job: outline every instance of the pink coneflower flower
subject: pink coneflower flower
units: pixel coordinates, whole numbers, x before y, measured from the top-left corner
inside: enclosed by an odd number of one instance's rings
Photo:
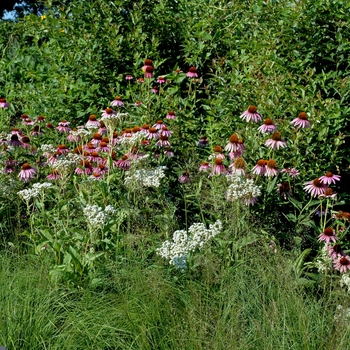
[[[2,171],[5,174],[9,174],[13,172],[14,172],[15,169],[13,165],[9,164],[6,164]]]
[[[134,126],[132,129],[132,133],[135,134],[140,132],[143,130],[138,126]]]
[[[283,182],[277,185],[277,192],[285,199],[287,199],[289,195],[290,197],[291,195],[291,191],[290,186],[288,182]]]
[[[152,127],[158,129],[156,130],[161,130],[165,125],[162,120],[158,120]]]
[[[216,158],[214,161],[214,165],[212,169],[212,171],[210,175],[211,176],[217,175],[224,174],[226,173],[226,169],[221,158]]]
[[[162,136],[165,136],[170,137],[172,133],[172,131],[168,130],[169,129],[165,126],[163,126],[160,132],[161,137]]]
[[[99,155],[97,151],[90,153],[89,157],[88,155],[87,157],[90,162],[102,163],[103,162],[103,158]]]
[[[49,123],[45,126],[49,129],[54,129],[55,128],[53,124],[51,123]]]
[[[143,104],[141,101],[136,101],[134,104],[134,106],[138,107],[139,106]]]
[[[188,72],[187,72],[186,76],[190,78],[198,78],[197,69],[193,66],[191,67],[190,67]]]
[[[325,242],[327,245],[330,244],[331,241],[335,243],[338,238],[335,234],[335,231],[331,228],[329,227],[325,229],[323,233],[318,236],[318,241],[321,242]]]
[[[270,139],[266,140],[265,145],[273,149],[285,148],[286,147],[286,143],[285,141],[281,139],[281,134],[277,131],[273,133]]]
[[[39,136],[43,135],[43,133],[40,129],[40,126],[39,125],[35,125],[33,129],[30,133],[32,136]]]
[[[91,142],[90,142],[85,145],[84,146],[84,150],[88,153],[90,154],[91,153],[96,151],[96,149],[95,145]]]
[[[98,167],[97,167],[93,169],[93,173],[97,173],[101,175],[106,174],[108,171],[108,167],[107,167],[103,164],[99,164]]]
[[[56,149],[57,154],[59,155],[67,153],[69,153],[69,151],[70,151],[68,147],[67,148],[64,144],[60,144],[62,145],[59,145]]]
[[[244,151],[245,147],[243,141],[238,139],[237,135],[233,134],[232,134],[229,139],[229,141],[227,145],[225,146],[225,150],[230,152],[233,153],[241,153]]]
[[[110,150],[110,148],[106,142],[102,141],[101,142],[97,150],[100,152],[103,152],[108,153]]]
[[[98,130],[98,133],[102,135],[106,135],[107,133],[107,129],[103,121],[100,121],[100,126]]]
[[[129,81],[133,80],[133,76],[128,74],[128,75],[125,76],[125,80]]]
[[[141,77],[137,79],[137,83],[141,84],[144,83],[144,78]]]
[[[9,106],[8,102],[7,104],[6,98],[0,98],[0,108],[8,108]]]
[[[340,177],[339,175],[335,175],[331,172],[326,172],[326,174],[325,175],[320,177],[319,180],[323,183],[328,185],[337,183],[336,182],[336,181],[340,181]]]
[[[45,122],[45,117],[41,115],[39,115],[36,120],[35,122],[37,123],[41,123]]]
[[[273,160],[268,160],[266,166],[266,171],[264,175],[270,177],[278,175],[279,171],[277,167],[276,161],[272,159]]]
[[[170,141],[169,143],[168,138],[169,137],[160,135],[159,138],[158,142],[156,144],[157,147],[169,147],[170,145]]]
[[[297,169],[293,168],[283,168],[285,169],[281,170],[282,173],[286,173],[292,177],[293,178],[299,175],[300,175],[300,173]]]
[[[102,135],[98,133],[94,133],[92,140],[90,141],[92,145],[93,144],[96,148],[99,145],[102,139]]]
[[[93,180],[98,181],[102,179],[102,175],[98,173],[94,173],[88,177]]]
[[[61,177],[59,173],[58,174],[57,170],[52,170],[48,176],[45,178],[52,181],[55,180],[59,180]]]
[[[232,174],[234,174],[240,176],[244,176],[245,174],[245,162],[242,157],[241,159],[240,157],[236,159],[229,167],[231,170]]]
[[[159,78],[158,76],[157,83],[162,84],[164,84],[166,81],[164,77],[162,76],[160,76]]]
[[[335,269],[345,273],[348,271],[346,270],[350,270],[350,258],[347,256],[343,256],[333,261]]]
[[[158,130],[156,128],[152,127],[147,130],[147,139],[158,139],[159,135]]]
[[[93,115],[90,115],[86,124],[85,125],[86,128],[93,127],[98,128],[100,125],[100,121],[98,120],[97,119],[96,115],[92,114]]]
[[[147,67],[152,67],[153,69],[153,61],[150,59],[146,59],[144,62],[144,66],[142,67],[142,71],[145,72],[146,72]]]
[[[112,144],[114,147],[117,143],[118,145],[119,139],[118,134],[117,132],[113,132],[112,143]]]
[[[127,128],[121,132],[120,135],[121,138],[131,138],[133,136],[132,129],[128,128]]]
[[[170,110],[166,116],[166,119],[175,119],[176,116],[174,111],[172,110]]]
[[[152,78],[154,70],[155,69],[151,66],[147,66],[145,70],[145,78],[149,78],[148,79]]]
[[[201,161],[201,166],[199,167],[199,171],[206,171],[210,170],[211,166],[212,165],[207,162],[203,161],[202,163]]]
[[[27,118],[23,120],[22,123],[23,125],[30,126],[34,125],[34,121],[33,121],[29,118]]]
[[[10,141],[8,143],[9,146],[17,147],[22,146],[22,142],[19,139],[17,134],[12,134],[14,135],[11,135]]]
[[[76,135],[72,134],[72,132],[76,132],[76,129],[73,129],[69,134],[67,137],[67,140],[70,142],[79,142],[81,139],[80,135]]]
[[[258,130],[259,131],[264,134],[265,133],[270,133],[276,131],[276,127],[273,123],[271,119],[267,118],[266,120],[265,118],[264,124],[259,127]]]
[[[205,147],[209,145],[209,141],[204,134],[200,139],[198,143],[198,146],[201,147]]]
[[[321,199],[327,198],[336,199],[337,195],[331,188],[326,188],[324,193],[319,195],[318,198]]]
[[[21,169],[22,169],[18,175],[19,179],[22,181],[26,182],[33,178],[34,178],[35,174],[36,176],[37,170],[28,163],[24,163]]]
[[[188,171],[185,172],[180,176],[179,181],[180,183],[185,184],[189,183],[191,182],[190,177],[190,175]]]
[[[57,130],[62,133],[67,133],[72,130],[71,129],[69,126],[70,122],[68,122],[64,120],[58,123],[58,127],[56,127],[56,131]],[[49,126],[49,125],[50,124],[46,125]]]
[[[152,89],[152,91],[155,95],[156,94],[159,92],[158,88],[154,86]]]
[[[81,160],[79,165],[80,166],[75,169],[75,173],[79,175],[91,175],[93,171],[93,167],[91,163],[87,160]]]
[[[309,122],[307,114],[305,112],[301,112],[298,116],[297,118],[296,118],[292,121],[289,123],[296,127],[301,128],[309,128],[311,125],[311,123]]]
[[[103,117],[107,117],[116,115],[116,113],[113,109],[108,107],[109,108],[105,108],[107,109],[100,111],[102,112],[101,116]],[[99,123],[98,122],[97,127],[99,127]]]
[[[256,175],[261,175],[261,176],[265,174],[267,166],[267,161],[262,159],[259,159],[257,163],[252,170],[252,173]]]
[[[305,185],[304,190],[309,193],[310,193],[312,197],[317,197],[325,192],[325,189],[328,187],[320,181],[319,178],[317,178],[312,181],[310,181],[304,184]]]
[[[17,128],[14,128],[11,132],[12,135],[16,135],[15,134],[19,136],[21,136],[23,134],[21,130]]]
[[[128,157],[129,156],[125,155],[121,159],[116,162],[116,166],[121,169],[124,170],[129,170],[130,168],[130,164],[131,164],[129,160],[128,161]]]
[[[336,245],[328,245],[327,248],[329,257],[333,259],[333,260],[345,255],[344,251],[343,251],[341,246],[338,244],[334,244]]]
[[[167,148],[164,153],[167,157],[168,155],[168,158],[174,157],[174,153],[172,152],[170,148]]]
[[[258,197],[246,197],[248,198],[243,198],[243,203],[247,206],[253,206],[257,203],[258,199]]]
[[[248,122],[258,122],[262,120],[262,116],[257,112],[257,108],[255,106],[251,106],[245,111],[244,111],[240,117],[242,119],[247,121]]]
[[[120,96],[116,96],[115,98],[116,99],[111,102],[111,106],[115,106],[120,107],[124,106],[124,103],[122,101]]]

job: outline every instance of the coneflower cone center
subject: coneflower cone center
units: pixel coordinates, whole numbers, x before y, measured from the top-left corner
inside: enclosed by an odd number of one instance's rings
[[[257,108],[256,107],[252,105],[252,106],[249,107],[248,110],[249,113],[256,113],[257,112]]]
[[[110,108],[106,108],[105,112],[108,114],[110,114],[114,111]]]
[[[328,177],[332,177],[333,175],[333,173],[331,172],[326,172],[326,175],[324,176]]]
[[[325,195],[328,196],[332,196],[334,192],[333,191],[331,188],[327,188],[325,191]]]
[[[327,228],[324,230],[324,234],[329,237],[333,236],[334,235],[333,230],[332,228]]]
[[[289,183],[287,182],[282,182],[280,188],[281,191],[284,192],[289,192],[290,188]]]
[[[220,146],[214,146],[213,150],[215,151],[213,152],[217,152],[221,153],[222,151],[222,147]]]
[[[276,131],[276,132],[273,133],[271,137],[273,139],[271,140],[277,141],[281,141],[281,133]]]
[[[219,166],[223,164],[223,162],[221,158],[216,158],[215,161],[215,165],[219,165]]]
[[[237,158],[234,163],[235,168],[242,169],[240,168],[244,168],[245,164],[245,161],[241,158]]]
[[[317,178],[313,180],[313,185],[316,187],[321,188],[323,187],[323,183],[322,185],[321,181]]]
[[[237,136],[237,135],[234,134],[230,136],[229,141],[231,143],[238,143],[238,139],[239,140]]]
[[[266,160],[260,159],[257,163],[258,166],[265,166],[267,164]]]
[[[22,166],[22,170],[27,170],[31,169],[31,167],[29,163],[24,163]]]
[[[339,262],[342,266],[346,266],[350,265],[350,262],[346,257],[342,257],[339,261]]]
[[[96,115],[90,115],[89,120],[91,121],[95,121],[96,119]],[[106,111],[108,114],[107,110]]]
[[[272,160],[269,160],[267,163],[267,167],[272,168],[276,168],[277,166],[277,165],[276,161]]]
[[[264,124],[267,125],[273,125],[273,123],[271,119],[267,118],[266,120],[265,118]]]
[[[192,67],[189,68],[189,72],[194,73],[198,72],[197,71],[197,69],[196,68],[192,66]]]
[[[306,113],[305,112],[301,112],[298,116],[298,118],[304,120],[308,120],[308,117]]]

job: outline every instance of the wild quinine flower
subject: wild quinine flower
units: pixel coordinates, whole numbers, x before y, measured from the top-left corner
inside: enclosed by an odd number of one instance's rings
[[[125,178],[124,183],[127,187],[133,183],[137,183],[145,187],[154,187],[158,188],[160,185],[160,180],[165,177],[165,175],[164,171],[166,168],[165,166],[161,166],[154,169],[143,169],[137,170],[133,173],[129,175],[130,171]]]
[[[243,200],[244,204],[249,205],[253,205],[256,203],[257,199],[261,194],[260,186],[256,186],[253,179],[244,178],[243,176],[239,176],[232,174],[226,176],[228,182],[231,182],[227,190],[226,194],[226,198],[228,201]]]
[[[208,230],[203,223],[196,223],[190,226],[187,233],[185,230],[178,230],[174,232],[172,241],[166,240],[161,247],[157,249],[157,254],[164,258],[168,259],[170,264],[183,271],[187,268],[187,260],[189,253],[194,252],[197,248],[201,249],[208,241],[217,235],[222,231],[222,222],[219,220],[209,226]]]
[[[117,113],[113,114],[112,113],[104,115],[101,119],[101,121],[103,121],[106,127],[109,131],[109,132],[113,132],[119,123],[122,118],[128,115],[128,113]]]
[[[74,170],[81,160],[81,157],[78,155],[70,153],[60,157],[55,161],[54,166],[55,170],[63,177],[67,176],[70,172],[74,171]]]
[[[84,208],[83,212],[86,218],[89,225],[93,228],[103,227],[107,222],[112,215],[115,214],[116,211],[113,206],[110,205],[106,206],[104,210],[100,207],[97,205],[88,205]]]
[[[27,202],[32,199],[35,198],[39,197],[40,194],[42,194],[43,190],[47,189],[53,186],[52,183],[46,183],[48,182],[44,183],[37,183],[32,186],[32,188],[22,190],[16,193],[23,199],[23,200]]]

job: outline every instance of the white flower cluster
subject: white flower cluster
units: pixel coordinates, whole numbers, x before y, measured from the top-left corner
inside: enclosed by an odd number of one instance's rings
[[[347,287],[348,293],[350,293],[350,274],[342,274],[340,282],[341,287]]]
[[[32,186],[32,188],[22,190],[16,193],[23,199],[23,200],[27,202],[32,199],[35,198],[39,197],[43,190],[47,189],[53,186],[52,183],[44,182],[46,183],[37,183]]]
[[[40,148],[42,152],[48,154],[52,154],[56,152],[56,147],[52,146],[54,145],[48,144],[42,144]]]
[[[203,223],[196,223],[190,226],[187,233],[185,230],[179,230],[174,232],[172,241],[165,241],[160,248],[157,249],[157,254],[164,258],[168,259],[170,264],[183,271],[187,266],[187,258],[189,253],[194,252],[197,248],[201,249],[208,241],[217,235],[222,231],[222,222],[219,220],[209,226],[208,230]]]
[[[85,129],[86,128],[79,128],[79,126],[77,130],[73,130],[72,129],[71,134],[74,136],[89,137],[91,133],[90,131]]]
[[[67,176],[70,172],[74,170],[74,169],[79,163],[81,159],[82,158],[78,155],[70,153],[68,153],[68,154],[60,156],[56,161],[54,164],[54,169],[63,177]]]
[[[161,166],[154,169],[141,169],[137,170],[132,174],[125,177],[124,184],[127,186],[133,183],[137,183],[145,187],[154,187],[158,188],[160,185],[160,180],[165,177],[164,169],[166,169],[166,167],[165,166]]]
[[[116,211],[113,206],[110,205],[106,206],[104,210],[100,207],[97,205],[88,205],[83,210],[84,214],[87,219],[89,225],[94,228],[97,228],[105,225],[107,221],[111,215],[115,214]]]
[[[315,267],[317,268],[319,273],[324,273],[331,268],[332,264],[332,259],[329,257],[328,252],[327,245],[325,244],[321,251],[321,253],[317,259],[315,261]]]
[[[119,141],[119,144],[122,145],[126,145],[130,146],[139,144],[146,136],[146,134],[144,131],[140,131],[138,132],[131,135],[133,136],[129,137],[121,137]]]
[[[118,113],[114,114],[113,116],[113,114],[106,116],[102,117],[101,119],[104,123],[107,129],[111,132],[113,132],[119,123],[122,118],[128,115],[128,113]]]
[[[231,183],[228,188],[226,194],[226,200],[231,201],[242,199],[246,205],[254,204],[257,197],[259,197],[261,194],[260,186],[256,186],[253,179],[250,179],[239,176],[232,174],[228,174],[230,175],[226,175],[227,181]]]
[[[345,308],[341,305],[338,305],[336,311],[336,315],[335,313],[334,319],[337,321],[349,321],[350,319],[350,306],[349,308]]]

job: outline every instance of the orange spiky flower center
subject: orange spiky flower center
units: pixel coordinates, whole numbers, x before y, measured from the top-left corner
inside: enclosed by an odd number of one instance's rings
[[[89,120],[92,121],[96,121],[97,120],[96,115],[93,115],[93,114],[89,116]]]
[[[256,113],[257,111],[257,110],[256,106],[252,105],[250,107],[249,105],[248,112],[251,113]]]
[[[281,133],[277,131],[273,133],[271,137],[272,140],[277,141],[281,141]]]
[[[308,117],[306,113],[305,112],[301,112],[300,114],[299,112],[298,118],[302,120],[308,120]]]
[[[229,142],[232,143],[238,143],[238,139],[239,140],[237,136],[238,135],[232,134],[229,139]]]
[[[29,163],[24,163],[22,166],[22,170],[28,170],[32,168]]]
[[[218,153],[222,153],[222,151],[223,151],[221,146],[218,145],[213,147],[213,151]]]
[[[264,122],[265,125],[273,125],[273,123],[271,119],[270,118],[266,118]]]
[[[240,157],[236,159],[234,163],[234,165],[236,169],[240,169],[244,168],[245,164],[245,160],[244,162],[243,158]]]
[[[313,184],[315,187],[322,188],[323,186],[323,185],[319,179],[320,178],[317,178],[313,180]]]
[[[277,167],[277,164],[275,160],[269,160],[267,163],[267,167],[268,167],[272,169]]]
[[[219,166],[223,164],[223,162],[221,158],[216,158],[214,162],[216,163],[214,164]]]

